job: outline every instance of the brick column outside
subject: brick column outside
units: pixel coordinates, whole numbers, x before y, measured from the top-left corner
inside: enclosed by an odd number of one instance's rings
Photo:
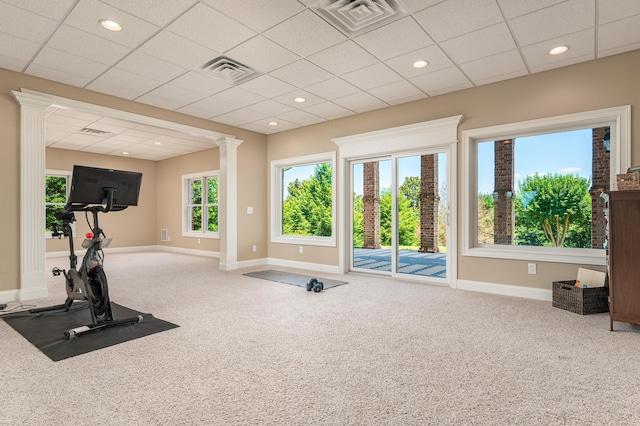
[[[363,248],[368,249],[377,249],[381,248],[380,241],[380,201],[379,178],[379,162],[368,162],[364,163],[363,174],[363,185],[364,225]]]
[[[513,243],[514,217],[514,204],[513,200],[514,192],[514,157],[515,145],[514,140],[502,140],[494,142],[495,163],[494,170],[494,244],[510,245]]]
[[[438,158],[436,154],[431,155],[421,155],[421,170],[420,207],[420,243],[419,252],[434,253],[439,252],[438,235],[438,212],[440,200],[438,190]]]
[[[603,211],[604,207],[604,199],[599,195],[603,191],[609,191],[610,187],[610,152],[606,151],[603,142],[604,135],[610,132],[610,127],[592,128],[592,185],[590,192],[592,202],[591,239],[591,248],[602,249],[605,241],[605,233],[606,223]]]

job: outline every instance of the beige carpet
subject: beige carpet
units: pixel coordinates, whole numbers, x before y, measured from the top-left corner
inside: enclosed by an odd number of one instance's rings
[[[552,303],[453,290],[448,288],[359,275],[323,275],[350,283],[318,294],[293,286],[242,276],[245,271],[219,272],[216,259],[158,252],[107,255],[106,266],[112,301],[181,325],[177,328],[58,362],[53,362],[0,320],[0,425],[397,425],[640,425],[640,327],[621,323],[610,333],[607,314],[581,316],[551,307]],[[62,278],[49,278],[50,298],[36,302],[42,306],[64,301]],[[48,259],[47,268],[65,265],[65,259]]]

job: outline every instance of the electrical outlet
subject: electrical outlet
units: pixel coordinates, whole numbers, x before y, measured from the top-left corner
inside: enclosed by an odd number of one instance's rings
[[[536,264],[534,263],[528,263],[528,274],[536,274],[537,272]]]
[[[255,252],[257,252],[257,245],[253,245],[252,247],[252,251]]]

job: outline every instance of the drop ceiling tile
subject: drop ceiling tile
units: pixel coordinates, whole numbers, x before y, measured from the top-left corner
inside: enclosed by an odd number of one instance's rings
[[[162,27],[168,24],[180,15],[197,3],[197,0],[174,0],[162,2],[160,8],[157,0],[101,0],[101,1],[121,10]]]
[[[357,112],[364,112],[381,108],[388,106],[387,104],[367,93],[363,92],[360,92],[355,94],[350,95],[337,99],[333,100],[333,102],[347,109]]]
[[[205,47],[169,31],[163,30],[141,46],[138,50],[147,54],[187,69],[192,69],[201,67],[208,62],[216,57],[221,56],[219,52]]]
[[[472,84],[456,67],[448,69],[442,70],[409,79],[411,82],[424,92],[430,96],[434,96],[452,91],[465,89],[473,86]]]
[[[169,84],[167,85],[163,85],[135,99],[136,101],[171,110],[177,109],[181,107],[203,99],[206,95],[184,89]]]
[[[40,45],[36,43],[0,32],[0,46],[2,46],[2,55],[23,62],[30,60],[40,47]]]
[[[598,56],[606,56],[601,54],[608,52],[615,51],[619,53],[629,50],[633,50],[636,45],[640,42],[640,15],[634,15],[634,16],[608,24],[600,26],[598,33]]]
[[[258,122],[256,123],[250,123],[243,126],[244,129],[267,135],[295,128],[300,127],[299,125],[290,124],[287,128],[283,128],[282,126],[278,126],[272,127],[262,122]]]
[[[254,104],[265,100],[264,97],[251,92],[240,87],[233,87],[222,92],[216,94],[211,97],[221,102],[227,103],[235,105],[239,108]]]
[[[282,80],[301,88],[326,80],[332,77],[332,74],[326,71],[306,60],[302,59],[271,72],[271,75]]]
[[[0,54],[0,68],[2,68],[13,71],[20,72],[27,66],[28,62],[27,60],[16,59]]]
[[[76,5],[65,20],[65,24],[106,39],[132,48],[136,47],[149,38],[160,29],[159,27],[113,7],[95,0],[83,0]],[[117,22],[123,27],[122,31],[116,32],[106,30],[100,25],[98,21],[107,18]]]
[[[587,30],[552,39],[531,45],[522,48],[522,54],[527,64],[531,71],[537,71],[561,67],[565,61],[574,59],[580,57],[590,56],[594,59],[595,29],[587,29]],[[548,51],[560,45],[566,45],[571,47],[566,53],[560,55],[549,55]]]
[[[124,70],[140,76],[161,82],[169,81],[183,74],[189,70],[178,66],[138,51],[134,51],[116,65],[116,69]]]
[[[515,49],[516,46],[505,23],[501,23],[496,25],[473,32],[444,42],[440,44],[443,50],[454,62],[459,64],[472,61],[504,52]]]
[[[438,45],[434,45],[411,52],[385,61],[386,65],[404,77],[408,78],[443,69],[452,67],[454,64]],[[423,68],[415,68],[411,65],[419,60],[424,60],[428,61],[428,65]]]
[[[60,114],[56,113],[51,115],[47,117],[47,126],[51,126],[52,129],[67,130],[72,132],[76,130],[74,129],[85,127],[96,120],[92,118],[78,117]]]
[[[161,85],[161,82],[132,73],[122,69],[112,68],[103,74],[93,82],[87,86],[88,89],[101,91],[108,90],[104,93],[111,94],[128,99],[134,99],[149,91]],[[110,90],[115,90],[114,88],[124,89],[124,91],[116,89],[117,93],[110,93]]]
[[[309,10],[305,10],[271,29],[265,32],[264,35],[279,44],[301,56],[308,56],[319,51],[346,40],[346,38],[343,34]]]
[[[368,90],[376,87],[383,86],[398,81],[402,79],[397,73],[382,63],[378,63],[368,67],[343,75],[342,78],[357,87],[363,90]]]
[[[460,65],[462,72],[473,82],[477,85],[482,84],[486,84],[490,81],[497,81],[496,78],[503,75],[526,75],[528,72],[518,50],[513,50],[506,52],[500,53],[492,56],[483,58]]]
[[[287,112],[292,111],[294,108],[276,101],[269,99],[250,106],[248,108],[261,113],[268,115],[276,115]]]
[[[294,110],[289,112],[278,115],[277,119],[282,119],[286,121],[290,122],[294,124],[304,125],[308,125],[318,123],[326,120],[322,118],[301,110]]]
[[[384,60],[427,46],[434,44],[433,40],[424,31],[411,17],[405,17],[382,27],[366,33],[355,38],[354,41],[371,53],[377,57]]]
[[[627,18],[640,14],[640,2],[633,0],[628,0],[624,1],[618,0],[598,0],[598,23],[601,25]]]
[[[232,87],[232,85],[221,80],[214,78],[199,71],[190,71],[170,81],[170,84],[177,87],[194,92],[198,92],[206,96],[215,94]]]
[[[108,117],[102,117],[97,121],[100,125],[111,126],[122,128],[132,128],[138,125],[138,123],[131,122],[126,120]]]
[[[341,97],[361,91],[360,89],[349,83],[339,78],[335,77],[328,80],[306,87],[305,90],[325,99],[329,100]]]
[[[0,32],[7,34],[19,34],[21,38],[34,42],[39,43],[45,42],[55,30],[58,24],[56,21],[8,4],[0,2]]]
[[[369,90],[369,93],[381,100],[390,105],[395,105],[422,99],[427,97],[423,92],[410,83],[404,80]]]
[[[225,53],[225,56],[229,57],[250,67],[261,73],[265,73],[300,59],[299,56],[261,35],[259,35],[247,41]]]
[[[211,96],[188,105],[177,110],[179,112],[203,118],[210,118],[230,112],[239,108],[239,106],[235,104],[223,103],[217,98]]]
[[[25,72],[29,74],[57,81],[62,81],[74,84],[84,85],[94,79],[109,67],[106,65],[48,47],[44,47],[33,60]],[[66,78],[63,74],[67,74]]]
[[[220,115],[215,117],[211,117],[210,120],[215,122],[232,126],[239,127],[246,123],[243,122],[243,121],[233,117],[228,117],[224,115]]]
[[[266,1],[244,0],[202,0],[206,3],[257,32],[262,32],[276,25],[293,16],[305,8],[296,0],[272,0]]]
[[[217,121],[228,119],[232,120],[237,123],[233,125],[240,125],[264,119],[269,115],[257,112],[247,108],[237,110],[212,118]]]
[[[269,98],[275,97],[296,90],[296,87],[282,81],[269,75],[264,74],[241,84],[242,88],[264,97]]]
[[[411,13],[414,13],[424,9],[432,6],[442,1],[443,0],[402,0],[402,3],[407,11]]]
[[[202,45],[210,49],[224,53],[227,50],[242,43],[255,35],[255,32],[208,6],[199,3],[167,27],[167,29],[179,35]]]
[[[347,116],[354,114],[353,111],[331,102],[326,102],[320,103],[303,109],[303,111],[308,112],[314,115],[325,119],[330,120]]]
[[[377,62],[376,58],[352,40],[347,41],[337,44],[308,57],[309,60],[326,70],[338,76],[373,64]]]
[[[429,8],[416,13],[414,17],[431,38],[437,42],[448,40],[476,30],[496,24],[503,21],[503,16],[495,0],[450,0],[436,4]]]
[[[89,59],[93,61],[109,65],[113,65],[129,53],[131,49],[123,45],[108,40],[67,25],[62,25],[53,35],[47,43],[47,46],[79,56]]]
[[[576,32],[588,29],[594,26],[595,18],[595,3],[581,0],[571,0],[516,18],[510,21],[510,27],[519,46],[523,47]]]
[[[536,11],[565,1],[567,0],[538,0],[534,1],[528,0],[497,0],[501,10],[506,18],[510,19]]]
[[[54,20],[61,20],[67,13],[76,1],[74,0],[58,0],[54,2],[53,1],[31,0],[1,0],[5,3],[11,4],[20,8]]]

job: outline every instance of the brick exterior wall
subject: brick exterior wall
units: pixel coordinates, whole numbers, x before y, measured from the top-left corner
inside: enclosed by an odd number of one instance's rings
[[[419,251],[422,252],[434,253],[439,252],[438,235],[438,210],[439,206],[438,179],[438,157],[435,155],[421,155],[421,176],[420,205],[420,244]]]
[[[379,178],[379,162],[368,162],[364,163],[363,180],[363,184],[364,226],[363,247],[367,249],[378,249],[381,247],[380,242],[380,201]]]
[[[600,195],[601,191],[609,191],[610,187],[610,152],[607,152],[602,141],[605,134],[611,131],[609,127],[592,129],[592,185],[590,192],[592,203],[592,248],[602,249],[605,241],[605,233],[606,223],[603,212],[604,206],[604,201]]]
[[[513,241],[514,223],[514,204],[513,200],[514,188],[514,156],[515,144],[513,140],[494,141],[494,152],[495,156],[494,173],[494,244],[498,244],[511,245]]]

